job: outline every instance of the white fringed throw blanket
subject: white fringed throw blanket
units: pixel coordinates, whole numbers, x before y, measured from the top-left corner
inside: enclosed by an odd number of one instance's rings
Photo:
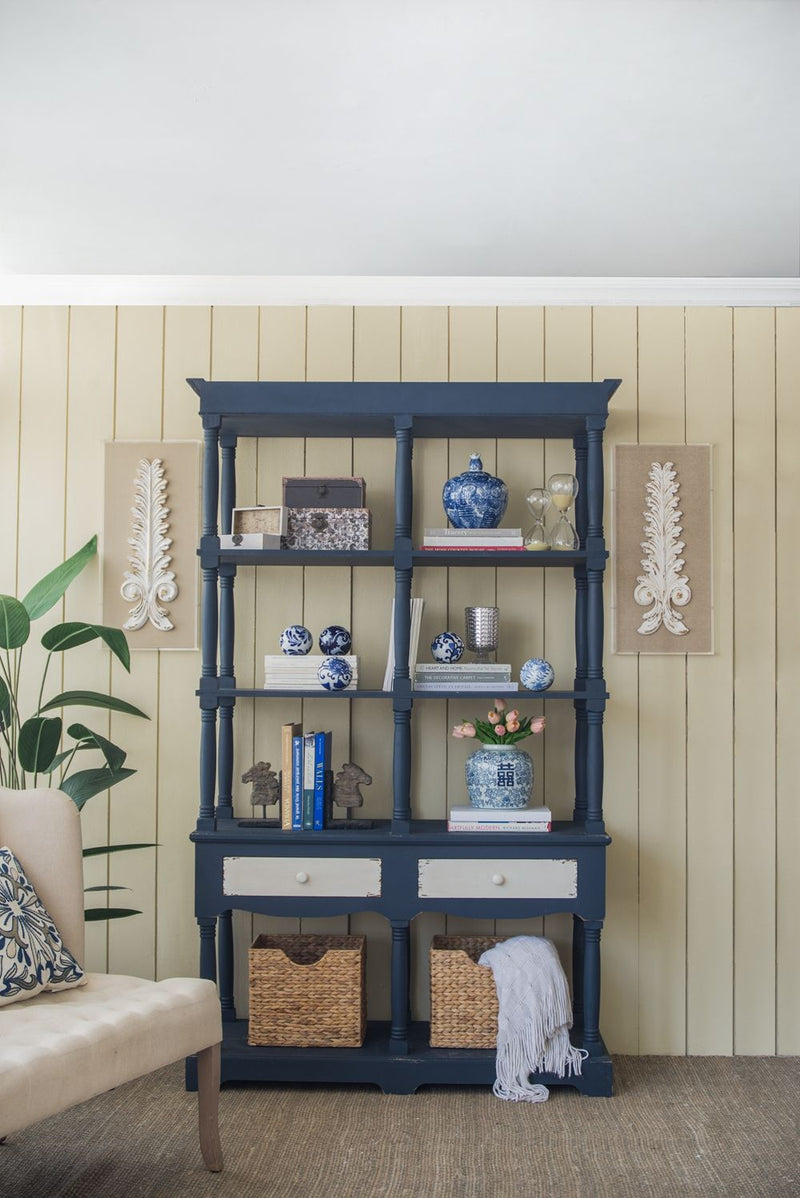
[[[571,1045],[569,1038],[572,1014],[567,981],[554,944],[546,938],[531,936],[518,936],[499,943],[481,955],[478,963],[492,968],[499,1004],[495,1096],[506,1100],[536,1102],[548,1100],[549,1092],[546,1086],[529,1082],[529,1074],[542,1071],[561,1077],[581,1074],[582,1062],[588,1053]]]

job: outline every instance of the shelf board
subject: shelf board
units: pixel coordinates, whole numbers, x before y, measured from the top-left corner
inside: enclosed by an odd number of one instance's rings
[[[321,688],[297,689],[236,688],[222,687],[218,691],[219,697],[270,699],[271,698],[320,699],[351,698],[384,699],[392,699],[392,691],[349,688],[337,691],[328,691]]]
[[[554,821],[550,833],[515,832],[503,833],[447,832],[446,820],[412,820],[410,832],[393,833],[391,820],[375,819],[373,828],[349,830],[345,827],[312,831],[290,831],[275,827],[240,826],[239,818],[218,820],[216,829],[199,829],[190,834],[194,842],[242,841],[301,846],[310,844],[339,845],[348,843],[405,844],[439,846],[457,841],[461,844],[472,843],[478,845],[501,843],[506,847],[511,843],[559,845],[604,846],[610,844],[610,837],[604,832],[586,832],[584,824],[571,821]]]
[[[315,437],[394,437],[396,413],[413,419],[413,437],[486,436],[488,418],[495,436],[513,438],[569,438],[586,433],[588,421],[605,421],[609,400],[621,382],[614,379],[592,382],[346,382],[212,381],[193,378],[187,380],[199,398],[202,417],[220,417],[220,432],[246,436],[308,436],[310,427]]]
[[[298,689],[292,688],[268,688],[219,687],[217,693],[220,698],[251,698],[260,699],[283,698],[312,699],[393,699],[393,692],[380,689],[347,688],[339,691],[328,691],[321,688]],[[433,691],[411,689],[411,699],[439,699],[480,700],[496,698],[498,693],[495,688],[489,686],[481,690],[460,690],[456,688]],[[590,698],[587,691],[547,691],[537,692],[521,689],[514,692],[501,692],[506,702],[550,700],[582,701]]]
[[[244,1019],[223,1021],[221,1077],[222,1083],[249,1081],[376,1084],[386,1093],[411,1093],[422,1085],[434,1084],[493,1085],[496,1075],[496,1050],[489,1049],[436,1048],[429,1045],[429,1024],[421,1022],[411,1022],[404,1052],[391,1043],[389,1022],[369,1022],[363,1046],[350,1048],[255,1046],[248,1045],[248,1022]],[[571,1086],[588,1095],[609,1096],[612,1091],[612,1062],[602,1041],[583,1063],[581,1075],[560,1078],[552,1074],[535,1074],[532,1079],[548,1086]],[[194,1089],[196,1074],[192,1061],[187,1071],[188,1086]],[[573,1032],[573,1044],[582,1048],[580,1033]]]
[[[368,550],[354,551],[332,550],[254,550],[226,549],[210,555],[217,559],[219,565],[228,564],[239,566],[273,565],[278,566],[292,565],[297,566],[333,566],[337,565],[367,567],[391,567],[394,563],[394,556],[392,550]],[[206,551],[204,557],[210,556]]]

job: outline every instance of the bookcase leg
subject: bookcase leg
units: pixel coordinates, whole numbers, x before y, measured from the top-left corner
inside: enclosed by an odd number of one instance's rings
[[[410,931],[408,921],[392,921],[391,992],[391,1028],[390,1047],[393,1052],[404,1055],[408,1053],[409,993],[409,961]]]
[[[234,978],[234,954],[232,912],[228,910],[220,913],[218,927],[219,981],[219,990],[223,1021],[232,1021],[236,1019],[233,990]]]
[[[573,918],[572,967],[573,1017],[573,1027],[576,1035],[582,1035],[584,1020],[584,923],[576,914]]]
[[[216,983],[217,979],[216,950],[216,918],[199,917],[197,921],[199,926],[200,940],[200,973],[201,977]]]
[[[590,1056],[599,1054],[601,1050],[601,1041],[599,1027],[600,983],[600,942],[602,925],[602,921],[585,921],[583,928],[584,951],[583,956],[583,1047],[588,1049]]]

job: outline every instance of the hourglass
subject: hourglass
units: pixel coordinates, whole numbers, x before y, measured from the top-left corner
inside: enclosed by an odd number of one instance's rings
[[[549,493],[543,488],[534,488],[526,494],[526,503],[534,519],[534,524],[525,536],[525,548],[532,551],[548,550],[550,546],[550,541],[545,530],[544,520],[545,514],[550,506],[551,500]]]
[[[579,540],[576,530],[566,515],[574,502],[578,492],[578,479],[570,474],[553,474],[548,481],[548,490],[552,504],[560,513],[558,521],[552,531],[550,540],[552,549],[571,551],[579,548]]]

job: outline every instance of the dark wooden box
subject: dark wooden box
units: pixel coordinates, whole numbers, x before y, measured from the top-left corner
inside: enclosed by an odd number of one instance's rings
[[[283,477],[283,504],[291,508],[362,508],[365,502],[365,484],[363,478],[351,477],[319,478],[309,477]]]

